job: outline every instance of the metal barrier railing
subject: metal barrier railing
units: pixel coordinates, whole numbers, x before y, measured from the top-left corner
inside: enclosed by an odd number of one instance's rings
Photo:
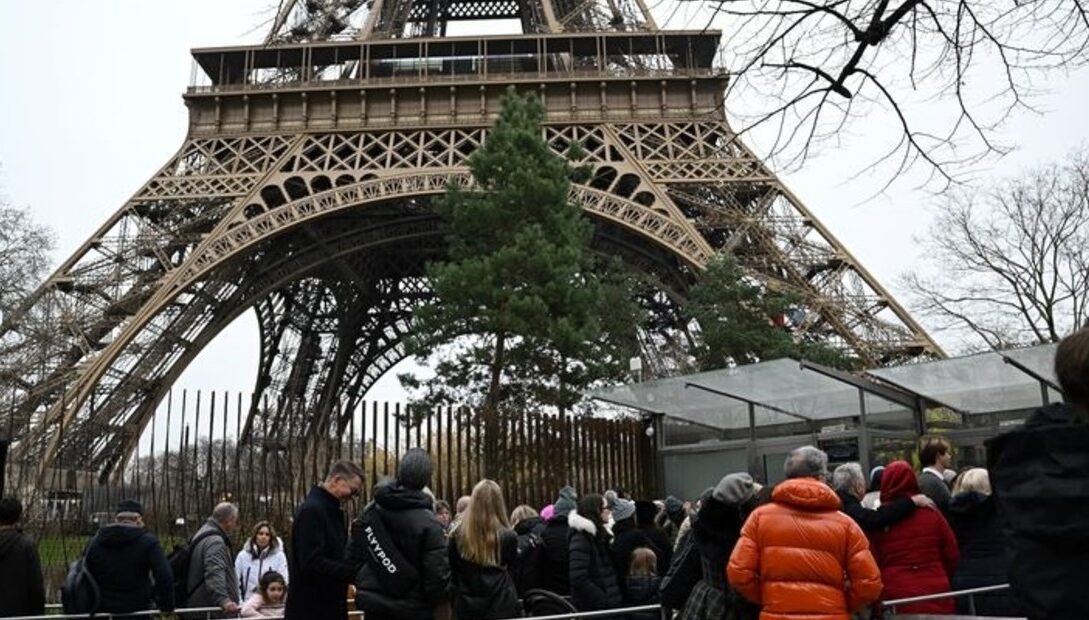
[[[622,615],[629,613],[644,611],[661,611],[661,604],[646,605],[618,608],[603,610],[579,612],[566,612],[558,614],[542,616],[530,616],[534,620],[565,620],[577,618],[591,618],[608,617]],[[506,620],[525,620],[524,616],[517,618],[511,618]]]
[[[895,617],[895,607],[913,603],[950,598],[969,597],[969,615],[976,615],[974,595],[1001,591],[1009,589],[1009,584],[989,586],[890,600],[881,602],[883,609],[890,614],[886,618]],[[567,612],[544,616],[533,616],[534,620],[566,620],[580,618],[598,618],[647,611],[662,611],[660,603],[603,610]],[[110,614],[48,614],[44,616],[25,616],[10,618],[6,620],[75,620],[93,618],[100,620],[110,620],[115,617]],[[181,618],[210,618],[214,615],[221,617],[223,613],[220,607],[176,609],[173,614]],[[144,610],[117,616],[126,618],[141,617],[150,617],[170,614],[154,610]],[[362,611],[353,611],[348,613],[349,618],[362,617]],[[60,605],[47,605],[47,609],[54,610],[60,609]],[[277,617],[265,617],[265,620],[283,620],[282,616]],[[511,618],[510,620],[523,620],[520,618]]]
[[[116,615],[109,613],[81,614],[48,613],[51,610],[60,610],[60,605],[47,605],[46,615],[8,617],[4,620],[79,620],[84,619],[105,620],[112,620],[116,618],[149,618],[161,616],[174,617],[184,620],[191,620],[215,618],[236,618],[241,617],[239,613],[231,614],[225,614],[220,607],[206,607],[177,609],[172,612],[164,612],[156,609],[142,610]],[[359,611],[350,611],[347,618],[360,618],[363,613]],[[262,616],[262,620],[284,620],[284,616]]]
[[[882,601],[882,608],[890,613],[887,617],[895,617],[896,607],[914,603],[953,598],[968,597],[968,615],[976,615],[975,595],[980,594],[1002,591],[1009,589],[1011,585],[1007,584],[989,586],[911,597],[886,601]]]

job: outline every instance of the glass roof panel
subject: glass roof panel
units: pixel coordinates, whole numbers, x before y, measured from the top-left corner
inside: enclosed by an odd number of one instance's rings
[[[1037,380],[1008,363],[997,352],[986,352],[963,357],[867,371],[871,375],[967,413],[985,413],[1039,407],[1042,403],[1040,385]],[[1042,345],[1037,347],[1002,352],[1047,378],[1053,378],[1051,367],[1055,345]]]
[[[593,398],[719,428],[734,429],[748,427],[748,406],[746,402],[693,386],[699,386],[786,411],[808,419],[821,420],[857,415],[859,410],[858,389],[810,370],[802,369],[798,361],[786,358],[727,369],[708,371],[690,375],[620,386],[593,391],[589,395]],[[756,425],[761,426],[798,422],[798,417],[757,406],[756,411]],[[897,406],[880,399],[867,400],[870,414],[897,411]]]

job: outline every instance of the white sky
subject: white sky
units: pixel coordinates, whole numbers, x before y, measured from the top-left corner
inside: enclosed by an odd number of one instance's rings
[[[67,257],[171,156],[184,139],[187,115],[180,95],[190,81],[192,47],[260,42],[273,0],[57,0],[33,2],[0,0],[0,189],[14,206],[30,206],[36,218],[57,233],[57,263]],[[874,135],[897,130],[869,121],[853,125],[836,149],[827,148],[800,172],[784,176],[784,181],[879,280],[896,293],[895,282],[899,274],[916,268],[919,258],[913,236],[925,233],[936,197],[904,183],[869,201],[883,178],[876,174],[849,181],[880,146]],[[1035,102],[1044,115],[1020,114],[1006,126],[1006,139],[1020,148],[986,173],[995,179],[1035,164],[1056,160],[1085,142],[1089,128],[1085,102],[1089,100],[1089,70],[1056,76],[1045,86],[1051,93]],[[252,387],[258,355],[256,321],[249,313],[222,333],[179,380],[178,387],[247,391]],[[370,396],[398,400],[401,392],[391,372]]]

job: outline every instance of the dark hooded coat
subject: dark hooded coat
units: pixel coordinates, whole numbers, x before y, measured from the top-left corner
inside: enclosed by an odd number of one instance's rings
[[[429,620],[435,616],[436,607],[449,596],[451,584],[451,572],[447,554],[446,539],[441,526],[434,518],[431,499],[423,491],[405,487],[395,481],[378,485],[373,502],[364,510],[381,520],[396,547],[415,568],[419,577],[406,596],[393,596],[382,584],[372,564],[364,560],[368,553],[360,519],[353,521],[350,557],[360,567],[356,577],[357,606],[369,620]]]
[[[1038,410],[1027,420],[1023,429],[1003,434],[988,441],[988,468],[995,502],[1002,520],[1009,563],[1009,580],[1015,598],[1023,613],[1033,619],[1058,619],[1089,618],[1089,600],[1084,591],[1084,569],[1089,563],[1089,426],[1074,424],[1072,411],[1066,404],[1053,404]]]
[[[36,543],[18,529],[13,527],[0,530],[0,617],[7,617],[29,615],[43,615],[45,611],[45,592],[42,571]]]
[[[1007,572],[1009,565],[1006,557],[1001,527],[993,498],[973,491],[954,495],[948,508],[948,519],[957,539],[960,552],[960,561],[952,580],[952,589],[958,590],[1003,584],[1008,582]],[[978,615],[999,617],[1020,616],[1008,590],[974,595],[975,610]],[[967,598],[957,599],[957,612],[967,614],[969,610]]]
[[[88,546],[85,556],[85,566],[94,578],[100,590],[100,604],[97,611],[111,613],[125,613],[156,608],[165,611],[172,611],[175,607],[173,588],[173,575],[160,544],[155,536],[142,527],[126,524],[116,524],[102,528]],[[151,579],[152,575],[154,579],[154,597]]]

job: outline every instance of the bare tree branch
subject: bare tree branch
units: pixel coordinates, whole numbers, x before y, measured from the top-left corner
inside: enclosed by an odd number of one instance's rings
[[[841,129],[862,118],[886,113],[903,139],[890,138],[891,150],[881,161],[894,166],[891,177],[919,165],[943,189],[964,179],[978,163],[1010,151],[1001,138],[1004,125],[1017,110],[1032,110],[1038,78],[1050,71],[1075,68],[1089,62],[1089,9],[1082,0],[1020,0],[1012,3],[983,0],[707,0],[710,16],[705,26],[725,29],[723,52],[732,77],[725,104],[740,136],[762,126],[767,143],[759,145],[776,163],[788,169],[797,168],[826,141],[837,139]]]
[[[943,204],[928,237],[921,241],[934,275],[928,278],[915,273],[903,277],[904,285],[911,291],[916,309],[937,323],[938,330],[951,332],[966,342],[981,342],[991,348],[1054,342],[1085,323],[1089,302],[1089,152],[1074,153],[1064,165],[1045,167],[987,189],[952,191]]]

